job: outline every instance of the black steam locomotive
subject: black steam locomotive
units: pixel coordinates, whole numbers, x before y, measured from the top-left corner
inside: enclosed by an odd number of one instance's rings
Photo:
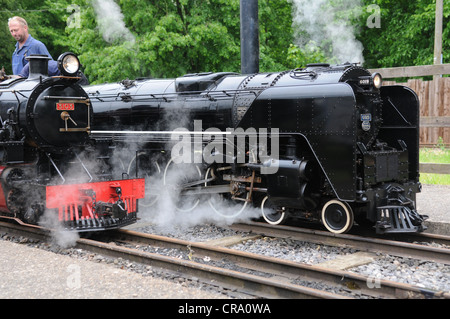
[[[250,204],[261,207],[262,217],[271,224],[280,224],[290,216],[319,221],[332,233],[348,232],[354,223],[374,226],[377,233],[418,232],[425,230],[423,222],[426,217],[416,212],[416,193],[420,192],[418,152],[419,118],[419,104],[416,94],[408,88],[401,86],[382,86],[382,77],[354,64],[331,66],[327,64],[312,64],[303,69],[261,74],[210,73],[192,74],[174,79],[147,79],[125,80],[119,83],[84,87],[93,106],[92,138],[105,148],[119,148],[133,143],[135,151],[129,153],[123,164],[129,174],[162,175],[164,186],[169,186],[183,204],[179,204],[180,213],[193,208],[202,200],[210,201],[212,213],[222,213],[209,197],[219,194],[237,204],[236,215]],[[182,169],[182,177],[174,184],[169,183],[168,172],[178,163]],[[146,198],[150,205],[159,195],[157,191]],[[195,168],[188,174],[189,163]],[[64,122],[71,127],[71,120]]]
[[[29,78],[12,78],[0,83],[0,214],[5,218],[14,218],[29,224],[36,224],[46,212],[64,224],[66,229],[78,231],[95,231],[120,227],[136,221],[137,199],[144,197],[144,181],[140,179],[115,178],[108,171],[108,158],[99,153],[89,136],[93,119],[93,112],[89,97],[79,84],[79,62],[77,57],[70,53],[65,53],[57,60],[62,76],[48,77],[48,58],[44,56],[29,56]]]

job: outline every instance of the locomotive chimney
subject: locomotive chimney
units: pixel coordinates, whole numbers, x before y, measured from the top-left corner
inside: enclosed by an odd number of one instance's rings
[[[47,77],[48,75],[48,61],[51,59],[46,55],[40,55],[36,54],[34,55],[30,55],[30,56],[26,58],[29,62],[29,79],[38,78],[39,76],[43,76]]]
[[[241,32],[241,70],[242,74],[250,74],[259,72],[259,30],[258,7],[258,0],[240,0],[240,10]]]

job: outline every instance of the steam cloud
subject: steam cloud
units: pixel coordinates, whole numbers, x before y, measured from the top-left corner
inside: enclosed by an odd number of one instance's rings
[[[146,178],[146,200],[140,200],[139,218],[143,221],[152,223],[155,227],[165,230],[181,229],[207,223],[211,223],[224,226],[239,222],[247,221],[261,216],[260,209],[255,207],[249,202],[241,212],[243,201],[233,201],[224,199],[219,195],[184,196],[179,194],[179,186],[194,181],[205,181],[205,171],[195,164],[176,164],[172,161],[168,163],[168,158],[161,153],[150,159],[146,158],[139,159],[140,163],[152,170]],[[129,158],[129,154],[136,154],[136,150],[142,149],[140,143],[129,140],[125,148],[117,148],[114,153],[112,166],[117,173],[126,171],[131,177],[135,177],[135,162]],[[192,120],[188,113],[180,112],[181,105],[174,103],[172,111],[166,111],[161,119],[154,125],[158,129],[171,131],[180,128],[188,127]],[[174,141],[168,141],[165,146],[166,150],[172,149]],[[144,171],[139,171],[139,175],[143,175]],[[203,182],[197,186],[205,186]]]
[[[350,24],[350,14],[357,16],[362,13],[361,6],[361,0],[342,0],[338,1],[326,0],[290,0],[293,4],[293,25],[296,32],[296,44],[302,48],[311,49],[318,47],[322,48],[334,63],[343,63],[347,62],[364,64],[363,50],[363,46],[356,38],[356,28]]]
[[[39,225],[44,227],[50,229],[50,233],[52,242],[63,248],[67,248],[75,246],[76,243],[79,238],[78,233],[69,231],[64,229],[63,225],[59,221],[58,214],[56,214],[52,211],[46,210],[39,221]]]
[[[169,231],[175,228],[185,228],[208,223],[212,223],[219,226],[223,226],[230,225],[234,223],[247,221],[253,218],[257,218],[261,216],[259,208],[255,208],[249,202],[243,210],[242,208],[245,202],[228,200],[222,198],[218,195],[188,196],[180,196],[177,190],[177,186],[187,181],[198,180],[203,180],[205,177],[201,171],[193,164],[172,164],[167,169],[161,166],[161,171],[148,178],[148,187],[146,187],[146,192],[154,194],[152,198],[147,197],[147,202],[151,202],[152,205],[140,208],[140,216],[143,221],[151,222],[155,227]],[[146,204],[141,201],[141,206]]]
[[[79,238],[80,238],[77,232],[65,229],[63,224],[59,220],[58,212],[54,210],[45,210],[43,215],[39,219],[38,224],[50,230],[50,234],[51,242],[63,248],[67,248],[75,246]],[[88,183],[91,177],[86,173],[84,169],[80,169],[80,165],[76,163],[67,168],[67,171],[63,171],[63,177],[68,184],[75,183]],[[88,171],[92,173],[106,170],[102,162],[96,160],[97,154],[81,153],[79,156],[81,161],[86,167]],[[48,184],[53,185],[58,185],[62,183],[61,177],[58,175],[53,177],[52,181]]]
[[[129,42],[134,45],[135,42],[135,37],[134,36],[125,25],[123,19],[124,17],[118,4],[116,4],[114,0],[92,0],[93,7],[96,14],[99,28],[104,40],[110,43],[117,41],[124,41]]]

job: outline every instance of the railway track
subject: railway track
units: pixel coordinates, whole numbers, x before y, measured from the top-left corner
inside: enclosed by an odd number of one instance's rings
[[[450,298],[450,293],[433,291],[409,285],[383,280],[376,281],[376,289],[372,278],[344,271],[330,269],[319,266],[309,265],[251,253],[203,243],[192,242],[178,239],[124,230],[118,232],[123,241],[130,244],[146,245],[183,250],[193,259],[202,260],[206,257],[218,261],[227,260],[242,268],[268,274],[279,282],[289,283],[294,281],[308,283],[321,281],[324,285],[342,288],[343,295],[364,297],[383,298]]]
[[[353,248],[362,251],[390,254],[396,256],[412,258],[437,262],[439,263],[450,264],[450,236],[423,233],[410,235],[404,234],[396,238],[393,236],[389,239],[373,237],[369,237],[367,233],[362,236],[347,234],[334,234],[329,232],[318,230],[287,226],[276,226],[255,222],[244,224],[236,224],[231,227],[235,230],[249,232],[266,236],[281,238],[288,238],[296,240],[305,241],[327,245]],[[448,248],[435,247],[427,244],[432,242],[448,246]],[[424,244],[416,243],[419,242]]]
[[[375,284],[372,278],[344,271],[336,270],[273,258],[217,246],[148,234],[144,234],[128,230],[122,230],[110,233],[107,237],[92,239],[79,239],[76,247],[107,256],[118,257],[135,262],[172,271],[180,274],[185,277],[194,277],[206,283],[219,284],[223,287],[236,290],[253,296],[271,298],[327,298],[331,299],[360,298],[450,298],[450,293],[434,291],[401,283],[379,280]],[[0,227],[7,228],[6,231],[45,239],[48,235],[45,230],[33,228],[26,228],[22,226],[0,223]],[[179,251],[182,257],[176,258],[152,252],[144,251],[145,247],[171,249],[175,249]],[[307,287],[312,282],[333,287],[332,292]],[[250,225],[255,233],[254,225]]]
[[[151,266],[178,273],[184,277],[193,277],[201,279],[206,283],[215,285],[219,284],[223,287],[251,295],[251,296],[269,298],[303,298],[326,299],[344,299],[349,298],[344,296],[302,286],[281,282],[274,279],[203,264],[181,259],[158,254],[145,252],[141,250],[128,248],[112,243],[90,239],[82,238],[77,240],[75,248],[81,249],[111,257],[117,257],[134,262]],[[39,227],[29,227],[22,225],[16,225],[9,223],[0,222],[0,230],[8,233],[22,236],[31,237],[41,240],[47,240],[51,236],[50,231]],[[111,240],[111,238],[106,238],[102,236],[104,240]],[[118,233],[122,236],[121,232]]]

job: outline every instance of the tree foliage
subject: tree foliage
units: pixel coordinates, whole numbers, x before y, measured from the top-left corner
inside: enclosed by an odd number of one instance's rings
[[[0,19],[3,25],[0,35],[0,64],[5,66],[7,73],[11,70],[11,57],[15,42],[8,32],[7,19],[15,15],[23,16],[29,23],[31,34],[46,44],[54,59],[67,50],[79,55],[85,73],[92,83],[117,81],[125,78],[148,77],[176,77],[186,73],[227,71],[240,72],[240,0],[13,0],[1,0]],[[359,31],[357,36],[364,46],[364,56],[367,67],[381,67],[432,64],[433,58],[435,0],[400,1],[388,0],[361,0],[362,5],[359,17],[352,20]],[[277,71],[301,67],[314,62],[327,62],[329,48],[320,46],[310,50],[295,44],[292,13],[292,0],[259,0],[260,44],[260,71]],[[444,0],[444,63],[449,61],[450,37],[450,0]],[[373,13],[367,10],[368,6],[374,4],[380,7],[381,28],[369,28],[366,23]],[[113,13],[111,5],[118,7],[118,18],[105,24],[100,16]],[[95,6],[107,2],[110,6],[96,11]],[[327,5],[334,6],[342,1],[328,0]],[[126,31],[114,31],[122,26],[126,27]],[[105,32],[110,32],[111,36],[105,37]],[[344,11],[335,17],[345,15]]]
[[[359,38],[364,40],[366,63],[372,67],[388,67],[422,65],[433,64],[434,52],[435,18],[436,0],[430,0],[402,1],[394,0],[364,0],[365,5],[375,4],[379,6],[381,15],[380,20],[380,24],[381,28],[369,28],[364,24],[362,24],[361,33]],[[444,62],[450,63],[450,0],[444,0],[443,29],[443,48]],[[366,11],[360,22],[366,23],[371,13]]]

